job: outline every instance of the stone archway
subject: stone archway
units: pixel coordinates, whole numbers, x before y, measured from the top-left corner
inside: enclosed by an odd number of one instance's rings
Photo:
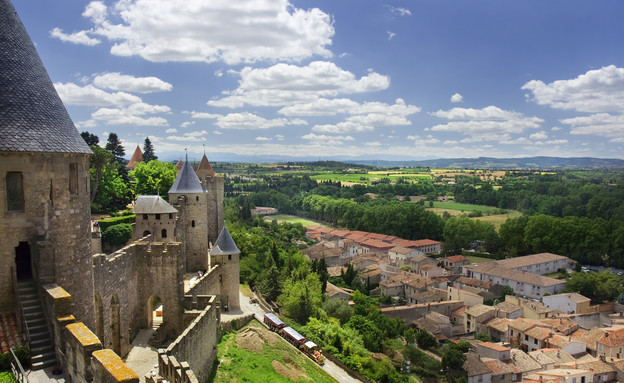
[[[18,280],[25,280],[32,279],[31,251],[28,242],[19,242],[19,245],[15,249],[15,255],[16,275]]]

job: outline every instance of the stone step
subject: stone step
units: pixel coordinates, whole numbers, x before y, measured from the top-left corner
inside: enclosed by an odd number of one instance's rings
[[[35,371],[40,370],[57,365],[56,357],[52,359],[48,359],[40,361],[34,362],[33,363],[31,359],[31,370]]]

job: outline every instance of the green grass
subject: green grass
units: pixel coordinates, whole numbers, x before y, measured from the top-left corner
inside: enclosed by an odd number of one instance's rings
[[[307,226],[319,225],[320,226],[329,227],[329,226],[322,224],[309,220],[295,216],[282,214],[275,215],[265,216],[265,219],[270,220],[276,219],[279,223],[283,222],[294,223],[301,223],[304,227]]]
[[[16,381],[11,372],[12,371],[0,371],[0,383],[15,383]]]
[[[292,346],[281,339],[278,335],[267,330],[258,321],[254,320],[240,331],[226,334],[218,345],[218,356],[219,362],[214,373],[208,382],[268,382],[285,383],[294,381],[307,382],[336,383],[336,381],[326,373],[315,363],[303,354],[295,350]],[[253,351],[243,347],[239,347],[237,341],[237,335],[249,328],[255,328],[261,334],[254,333],[254,337],[249,337],[250,333],[245,334],[245,339],[268,339],[260,344],[262,349]],[[284,371],[284,375],[277,372],[275,366]],[[289,376],[294,379],[289,379],[285,375]]]
[[[469,204],[453,202],[448,202],[434,201],[434,208],[438,208],[450,210],[457,210],[467,212],[475,211],[479,211],[483,213],[490,213],[495,212],[499,210],[497,207]],[[426,201],[426,206],[428,206]]]
[[[521,216],[522,214],[520,211],[509,210],[507,214],[500,214],[478,217],[471,219],[479,220],[491,223],[496,227],[497,231],[504,222],[510,218],[515,218]]]
[[[388,178],[392,181],[401,178],[414,182],[417,182],[422,179],[431,179],[431,174],[415,173],[391,172],[372,172],[367,174],[341,173],[324,173],[312,175],[310,178],[318,181],[326,181],[330,180],[336,182],[336,181],[353,183],[370,184],[374,181],[373,179],[381,180],[383,178]]]

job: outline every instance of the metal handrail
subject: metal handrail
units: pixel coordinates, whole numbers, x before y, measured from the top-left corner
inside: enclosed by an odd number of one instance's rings
[[[11,363],[11,369],[14,376],[17,380],[18,382],[23,383],[28,383],[28,378],[24,369],[19,360],[15,354],[12,348],[9,348],[13,358],[13,360]]]
[[[13,287],[15,295],[15,298],[18,309],[18,314],[22,332],[26,335],[26,342],[30,348],[31,339],[29,329],[25,317],[17,283],[17,279],[13,279]]]

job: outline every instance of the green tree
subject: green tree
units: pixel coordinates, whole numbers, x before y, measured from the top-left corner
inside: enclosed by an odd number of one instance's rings
[[[442,368],[446,371],[453,370],[457,370],[455,371],[461,370],[464,363],[466,359],[466,355],[461,351],[455,348],[451,348],[442,355]]]
[[[340,321],[343,325],[348,322],[353,315],[353,310],[346,301],[338,298],[329,298],[323,305],[323,309],[328,316],[336,318]]]
[[[437,341],[433,335],[429,332],[425,330],[421,330],[416,333],[416,341],[419,347],[425,349],[429,349],[436,346],[437,345]]]
[[[109,151],[114,155],[116,162],[120,163],[124,162],[125,151],[116,133],[110,133],[108,137],[107,142],[105,149]]]
[[[478,333],[475,335],[475,339],[485,342],[490,342],[491,340],[490,336],[488,334],[482,333]]]
[[[288,317],[292,318],[301,324],[305,324],[311,316],[315,314],[320,307],[322,302],[321,285],[317,274],[309,272],[305,278],[299,279],[299,275],[287,279],[283,285],[282,293],[278,298],[278,304],[283,308],[284,312]],[[292,275],[299,274],[295,268]]]
[[[130,176],[136,180],[135,193],[138,195],[159,195],[166,199],[168,192],[176,178],[177,170],[173,164],[156,160],[148,162],[139,162],[136,166],[134,170],[130,172]]]
[[[153,145],[150,140],[149,137],[146,137],[144,142],[143,151],[143,160],[145,163],[149,163],[150,161],[157,160],[158,157],[155,154]]]
[[[114,161],[114,155],[107,150],[96,145],[91,147],[93,154],[90,160],[91,196],[91,202],[94,202],[98,191],[99,185],[105,173],[110,172],[117,167],[116,163]]]
[[[84,131],[80,133],[83,139],[84,139],[88,146],[93,146],[98,145],[99,141],[99,137],[87,131]]]

